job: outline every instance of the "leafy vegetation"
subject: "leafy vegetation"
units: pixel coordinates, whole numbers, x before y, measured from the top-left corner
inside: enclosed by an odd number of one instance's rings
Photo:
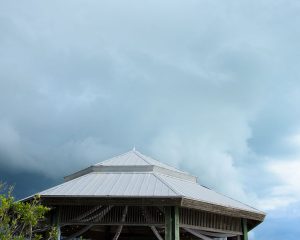
[[[50,211],[50,208],[43,206],[40,202],[40,196],[35,196],[33,200],[29,202],[16,201],[12,195],[13,188],[11,187],[7,189],[4,184],[0,183],[0,240],[38,240],[42,239],[51,240],[57,239],[57,229],[54,227],[46,226],[45,221],[45,214]]]

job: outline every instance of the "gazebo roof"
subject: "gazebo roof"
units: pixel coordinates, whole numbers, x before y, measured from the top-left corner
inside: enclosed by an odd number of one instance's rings
[[[156,166],[170,170],[177,172],[188,174],[178,169],[163,163],[145,155],[144,155],[134,149],[133,150],[117,156],[113,157],[109,159],[96,164],[94,165],[97,166]]]
[[[144,155],[135,150],[125,153],[89,167],[66,177],[65,182],[52,188],[46,190],[39,193],[42,198],[79,198],[126,199],[135,198],[149,199],[153,198],[160,199],[178,199],[181,206],[189,206],[204,210],[218,212],[237,213],[251,219],[262,221],[265,215],[264,213],[254,208],[225,196],[198,184],[196,177],[160,162]]]

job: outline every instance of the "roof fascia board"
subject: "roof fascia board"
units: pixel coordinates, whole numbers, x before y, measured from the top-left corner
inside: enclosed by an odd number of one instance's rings
[[[149,165],[141,166],[108,166],[94,165],[70,175],[64,177],[65,182],[69,181],[74,179],[92,172],[97,172],[110,173],[114,172],[118,173],[123,172],[125,173],[130,172],[142,172],[140,173],[147,172],[153,172],[153,170],[154,166],[147,166]]]
[[[186,198],[182,198],[182,207],[197,209],[210,212],[226,215],[234,217],[238,217],[248,219],[255,220],[261,222],[263,221],[265,217],[265,213],[259,213],[247,211],[242,209],[238,209],[225,206],[218,205],[210,203],[203,202]]]
[[[196,183],[197,181],[197,177],[183,173],[178,172],[161,167],[160,166],[150,165],[138,166],[140,165],[134,166],[108,166],[98,165],[94,165],[74,173],[70,175],[64,177],[65,182],[69,181],[82,176],[88,174],[92,172],[96,172],[109,173],[116,172],[121,173],[138,172],[142,173],[147,172],[155,172],[170,176],[176,177],[182,179],[194,182]]]
[[[56,197],[50,196],[45,196],[41,195],[41,200],[43,204],[51,206],[68,205],[97,205],[101,204],[103,205],[126,206],[124,205],[133,206],[181,206],[182,202],[182,197],[141,197],[143,198],[137,197],[136,198],[130,197],[106,197],[84,196],[86,197],[78,196],[54,196]]]

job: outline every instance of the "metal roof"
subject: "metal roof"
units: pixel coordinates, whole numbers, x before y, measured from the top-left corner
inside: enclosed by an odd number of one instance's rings
[[[178,197],[221,206],[232,209],[238,209],[259,214],[264,214],[256,209],[218,193],[198,184],[195,177],[179,170],[145,156],[134,150],[97,164],[66,177],[66,182],[54,187],[39,193],[43,197],[135,197]]]
[[[161,174],[156,174],[159,178],[165,182],[171,189],[174,189],[177,194],[186,198],[195,200],[203,202],[210,203],[231,208],[235,208],[253,212],[262,213],[262,212],[254,208],[228,197],[218,193],[210,189],[200,185],[197,183],[180,179],[174,177]]]
[[[196,182],[197,181],[197,177],[191,175],[186,172],[179,170],[178,169],[168,165],[160,162],[142,154],[135,150],[133,150],[128,152],[114,157],[104,161],[91,166],[80,171],[74,173],[65,177],[65,180],[68,181],[89,173],[92,172],[154,172],[152,171],[158,172],[188,180]]]
[[[40,193],[40,195],[65,196],[105,196],[118,197],[122,196],[133,197],[157,197],[164,196],[164,197],[177,196],[178,195],[161,180],[152,173],[104,173],[92,172],[57,186],[44,191]]]
[[[176,168],[163,163],[152,158],[144,155],[139,152],[135,150],[133,150],[128,152],[114,157],[96,164],[93,166],[156,166],[170,170],[178,172],[187,174],[187,173]]]

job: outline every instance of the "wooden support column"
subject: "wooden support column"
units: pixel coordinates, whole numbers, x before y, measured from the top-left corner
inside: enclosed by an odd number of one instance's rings
[[[179,211],[178,207],[165,207],[165,240],[179,240]]]
[[[248,232],[247,223],[247,219],[242,219],[242,229],[243,235],[242,240],[248,240]]]

